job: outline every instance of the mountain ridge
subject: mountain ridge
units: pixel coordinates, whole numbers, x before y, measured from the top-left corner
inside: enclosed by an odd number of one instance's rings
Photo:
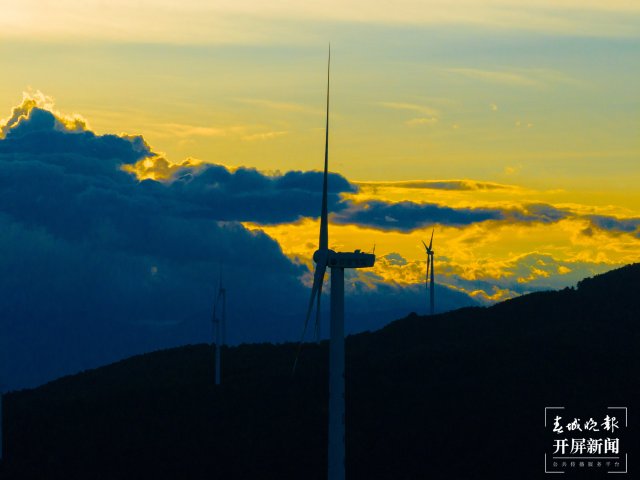
[[[580,281],[575,288],[529,294],[488,307],[469,307],[429,317],[411,314],[374,332],[358,333],[347,338],[347,473],[350,478],[480,478],[541,478],[543,441],[539,430],[543,407],[558,404],[594,409],[606,404],[638,405],[640,363],[638,357],[640,305],[635,299],[640,288],[640,264],[634,264]],[[325,478],[326,467],[327,342],[304,345],[295,377],[290,373],[297,344],[248,344],[224,349],[222,387],[213,387],[213,352],[209,345],[192,345],[135,356],[107,366],[58,379],[40,387],[8,394],[5,400],[5,462],[2,468],[3,478],[71,478],[89,475],[99,478],[169,478],[203,478],[218,474],[233,478]],[[521,421],[534,451],[517,451],[518,429],[495,422],[495,415]],[[498,449],[505,459],[498,465],[490,460]]]

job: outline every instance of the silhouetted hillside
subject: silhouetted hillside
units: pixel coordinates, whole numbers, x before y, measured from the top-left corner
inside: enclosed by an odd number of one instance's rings
[[[576,289],[530,294],[486,308],[467,308],[432,317],[412,315],[375,332],[350,336],[347,341],[347,477],[351,479],[418,479],[543,478],[544,433],[543,420],[544,407],[555,405],[575,406],[598,413],[606,406],[625,405],[632,419],[640,406],[640,328],[640,264],[636,264],[582,281]],[[322,479],[326,477],[327,343],[305,345],[295,377],[290,374],[296,345],[244,345],[224,351],[224,386],[214,388],[211,346],[195,345],[138,356],[105,367],[61,379],[33,390],[12,393],[5,397],[5,478],[71,479],[210,478]],[[637,431],[633,430],[626,447],[632,460],[640,452]]]

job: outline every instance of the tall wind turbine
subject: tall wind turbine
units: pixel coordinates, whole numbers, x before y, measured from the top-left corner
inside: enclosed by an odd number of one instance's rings
[[[429,247],[423,240],[422,242],[425,247],[427,256],[427,265],[425,283],[425,287],[429,290],[430,304],[430,314],[433,315],[435,310],[434,299],[434,252],[432,247],[433,241],[434,230],[433,228]]]
[[[328,248],[328,210],[327,206],[329,115],[329,93],[330,49],[329,50],[327,82],[325,145],[323,191],[320,222],[319,245],[313,256],[315,265],[314,279],[303,331],[303,338],[316,300],[316,326],[319,322],[320,301],[324,276],[328,266],[331,270],[331,282],[330,305],[331,314],[329,352],[329,424],[328,447],[328,480],[345,480],[345,430],[344,417],[345,407],[344,350],[345,346],[344,331],[344,268],[366,268],[374,266],[375,254],[362,253],[359,249],[352,252],[336,252]]]
[[[213,311],[212,322],[214,332],[215,364],[215,385],[221,385],[221,350],[226,340],[226,290],[223,286],[222,281],[222,274],[220,274],[219,284]],[[218,310],[221,309],[221,314],[219,317]]]

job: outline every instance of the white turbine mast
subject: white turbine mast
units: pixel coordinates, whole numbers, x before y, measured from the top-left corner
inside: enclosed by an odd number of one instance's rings
[[[433,228],[429,247],[423,240],[422,242],[426,249],[427,261],[426,275],[425,282],[425,286],[429,294],[430,315],[434,315],[435,310],[434,293],[434,257],[433,242],[434,230]]]
[[[328,447],[328,480],[345,480],[345,406],[344,351],[345,347],[344,328],[344,268],[371,268],[375,262],[375,254],[362,253],[359,249],[352,252],[336,252],[328,248],[328,208],[327,204],[328,188],[328,162],[330,47],[329,52],[327,75],[327,89],[323,191],[320,223],[319,246],[313,256],[315,265],[314,279],[303,330],[301,344],[304,337],[314,304],[316,300],[316,333],[320,317],[320,301],[324,277],[327,267],[331,269],[330,313],[329,372],[329,424]],[[298,358],[296,357],[294,372]]]
[[[214,306],[212,319],[213,333],[213,341],[215,352],[215,385],[221,385],[221,350],[226,341],[226,288],[223,287],[222,280],[222,274],[220,271],[220,277]],[[219,310],[221,311],[219,316]]]

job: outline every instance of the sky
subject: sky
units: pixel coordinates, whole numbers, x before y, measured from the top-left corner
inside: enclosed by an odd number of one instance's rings
[[[637,1],[463,0],[451,1],[339,2],[156,0],[127,1],[27,1],[0,3],[0,224],[2,306],[0,383],[13,387],[27,386],[143,351],[210,340],[210,310],[221,269],[229,293],[230,342],[291,340],[299,337],[311,281],[312,255],[317,245],[324,135],[327,49],[331,41],[330,248],[377,252],[374,269],[350,272],[347,278],[347,331],[377,328],[412,311],[426,312],[425,257],[421,241],[434,234],[437,310],[498,301],[536,290],[572,286],[582,278],[639,260],[640,246],[640,94],[640,5]]]

